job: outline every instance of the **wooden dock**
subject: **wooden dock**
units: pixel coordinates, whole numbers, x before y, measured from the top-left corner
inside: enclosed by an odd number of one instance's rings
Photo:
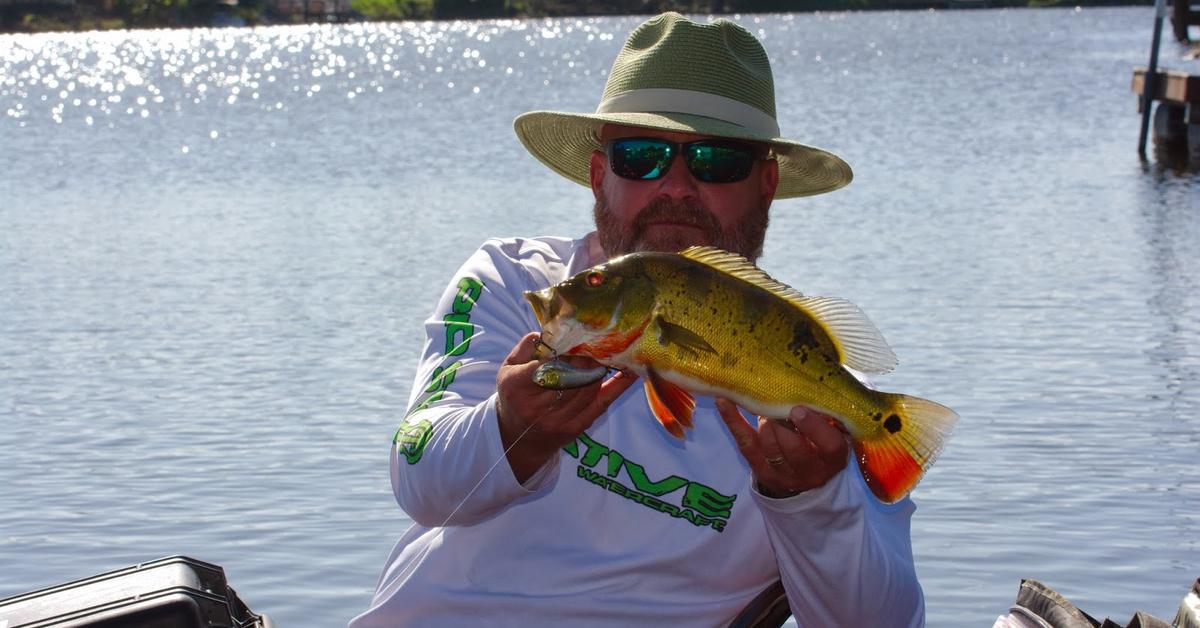
[[[1158,103],[1153,112],[1153,140],[1156,147],[1200,164],[1200,76],[1173,70],[1162,70],[1155,72],[1149,103],[1143,96],[1148,68],[1140,67],[1134,69],[1131,90],[1138,95],[1138,111],[1142,114],[1147,106],[1152,107]]]
[[[1192,75],[1181,71],[1161,70],[1156,72],[1155,87],[1150,99],[1189,110],[1189,124],[1200,124],[1200,97],[1200,75]],[[1138,111],[1142,112],[1145,105],[1141,96],[1144,92],[1147,68],[1140,67],[1134,69],[1131,90],[1139,96]]]

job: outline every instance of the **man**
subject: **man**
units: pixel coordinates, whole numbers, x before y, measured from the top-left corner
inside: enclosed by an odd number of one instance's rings
[[[770,65],[758,39],[728,20],[700,25],[671,12],[646,21],[631,34],[613,67],[596,114],[533,112],[517,118],[516,133],[534,156],[560,174],[593,188],[597,231],[579,240],[548,238],[490,240],[463,265],[427,325],[427,340],[408,415],[396,436],[391,465],[394,493],[414,522],[390,555],[371,608],[352,622],[351,627],[414,625],[727,626],[759,593],[781,579],[792,611],[800,626],[910,626],[924,624],[923,598],[913,567],[909,534],[911,500],[884,506],[873,497],[849,457],[846,439],[829,418],[798,406],[784,422],[760,420],[754,426],[728,401],[697,398],[694,429],[679,441],[653,419],[643,395],[628,390],[637,377],[623,374],[565,393],[545,390],[533,383],[538,323],[521,293],[546,288],[610,257],[637,250],[675,251],[691,245],[709,244],[758,258],[773,198],[825,193],[850,183],[851,169],[835,155],[778,137]]]

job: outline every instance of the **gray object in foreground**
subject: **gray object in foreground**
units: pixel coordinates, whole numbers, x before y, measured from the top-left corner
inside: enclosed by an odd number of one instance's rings
[[[1189,593],[1181,602],[1175,619],[1170,623],[1141,611],[1136,611],[1127,623],[1118,623],[1109,618],[1101,622],[1084,612],[1056,591],[1036,580],[1026,579],[1021,582],[1015,602],[1008,615],[997,618],[993,628],[1200,628],[1200,578],[1196,582]]]
[[[253,613],[239,598],[227,582],[222,567],[183,556],[172,556],[56,586],[0,600],[0,625],[9,628],[83,628],[147,628],[167,626],[175,628],[275,628],[268,616]]]

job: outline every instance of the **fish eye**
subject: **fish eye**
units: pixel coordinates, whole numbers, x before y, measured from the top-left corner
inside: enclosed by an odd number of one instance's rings
[[[604,283],[605,276],[599,270],[588,274],[585,278],[587,285],[591,287],[598,287]]]

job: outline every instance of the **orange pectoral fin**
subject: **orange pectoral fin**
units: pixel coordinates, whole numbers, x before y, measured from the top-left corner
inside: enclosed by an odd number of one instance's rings
[[[645,392],[652,412],[665,429],[677,438],[684,438],[684,429],[693,427],[692,416],[695,405],[695,401],[691,394],[682,388],[660,377],[653,370],[649,370],[644,381]]]

